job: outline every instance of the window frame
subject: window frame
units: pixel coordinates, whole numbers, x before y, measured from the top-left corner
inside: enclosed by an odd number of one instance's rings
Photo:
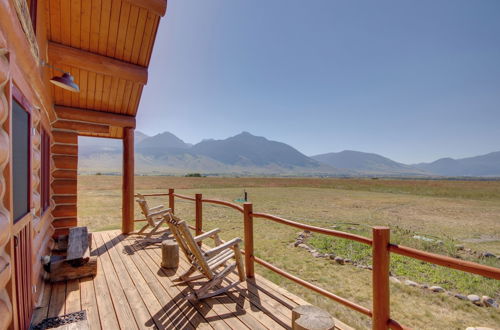
[[[50,178],[51,171],[50,167],[51,151],[51,137],[46,128],[41,125],[40,134],[41,139],[40,144],[41,161],[40,166],[40,212],[42,216],[50,207]]]
[[[12,84],[12,104],[11,108],[13,109],[13,103],[15,100],[28,115],[28,162],[27,166],[28,170],[27,185],[27,203],[28,209],[26,213],[22,216],[13,220],[14,224],[20,223],[24,223],[27,216],[31,216],[32,204],[32,172],[33,174],[32,163],[33,150],[32,139],[32,107],[27,98],[23,95],[21,91],[16,85]]]

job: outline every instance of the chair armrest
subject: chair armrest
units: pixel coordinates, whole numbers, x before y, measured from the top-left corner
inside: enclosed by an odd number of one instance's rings
[[[217,254],[242,242],[242,239],[237,237],[238,238],[234,238],[224,243],[223,244],[209,250],[204,253],[206,257],[211,257]]]
[[[165,208],[164,207],[164,205],[159,205],[151,208],[150,209],[149,211],[155,211],[161,209]]]
[[[169,209],[165,209],[151,213],[148,214],[148,217],[152,217],[162,215],[171,211],[170,207]]]
[[[195,242],[200,242],[205,239],[213,236],[220,232],[220,229],[218,228],[211,230],[195,237],[194,238]]]

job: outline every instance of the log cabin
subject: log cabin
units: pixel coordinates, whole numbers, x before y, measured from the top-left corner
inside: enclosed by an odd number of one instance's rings
[[[142,91],[148,80],[148,68],[160,19],[166,14],[166,0],[0,0],[0,273],[0,329],[27,329],[42,292],[43,283],[42,256],[50,254],[54,237],[67,233],[68,229],[77,225],[77,186],[78,136],[91,136],[122,139],[124,147],[123,204],[124,233],[133,229],[133,174],[135,118]]]
[[[272,329],[289,328],[292,323],[292,310],[308,302],[254,273],[255,264],[370,318],[374,329],[404,329],[390,317],[389,264],[391,253],[499,280],[500,269],[391,244],[388,227],[373,227],[373,238],[302,224],[253,210],[252,204],[246,202],[243,207],[232,203],[205,198],[200,194],[192,197],[176,194],[172,188],[166,194],[171,211],[175,210],[175,198],[195,202],[195,234],[203,236],[202,204],[223,205],[241,213],[244,226],[244,256],[247,280],[226,297],[199,304],[188,301],[185,291],[172,284],[171,273],[160,268],[162,257],[157,249],[140,249],[131,237],[134,228],[134,132],[140,97],[148,79],[148,69],[159,24],[167,9],[167,0],[0,0],[0,329],[27,329],[49,318],[86,310],[87,329],[190,328]],[[122,226],[120,231],[94,233],[94,253],[97,272],[94,277],[49,283],[41,260],[51,255],[56,245],[54,239],[73,232],[78,223],[77,196],[78,136],[91,136],[123,140]],[[254,255],[253,234],[253,217],[316,233],[349,239],[372,247],[372,309],[341,297],[287,272]],[[337,329],[351,329],[346,324],[326,316],[327,321]],[[179,269],[189,269],[188,259],[180,258]]]

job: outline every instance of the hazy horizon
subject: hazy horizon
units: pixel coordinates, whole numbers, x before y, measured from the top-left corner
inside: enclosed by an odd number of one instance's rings
[[[188,143],[196,143],[206,138],[223,139],[243,131],[289,144],[306,155],[352,150],[377,153],[402,163],[430,162],[443,157],[462,158],[500,150],[500,60],[500,19],[500,1],[418,1],[345,2],[324,0],[312,2],[295,1],[255,2],[171,0],[167,8],[168,13],[159,28],[149,73],[149,81],[144,90],[139,110],[137,128],[150,136],[168,130]]]

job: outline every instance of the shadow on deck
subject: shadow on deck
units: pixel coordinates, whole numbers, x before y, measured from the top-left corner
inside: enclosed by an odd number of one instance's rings
[[[184,285],[177,285],[172,281],[176,276],[176,271],[170,271],[160,268],[161,250],[159,244],[147,245],[141,243],[141,239],[134,235],[128,236],[121,235],[119,231],[93,232],[93,255],[98,255],[98,275],[94,278],[85,278],[54,283],[45,285],[41,304],[35,311],[32,324],[36,324],[47,317],[59,316],[86,309],[91,329],[132,329],[147,328],[170,329],[278,329],[291,329],[291,310],[298,305],[308,303],[259,275],[231,290],[227,294],[197,302],[186,299],[191,289]],[[177,274],[188,268],[188,264],[181,252],[181,258]],[[230,275],[229,280],[236,280],[236,273]]]

